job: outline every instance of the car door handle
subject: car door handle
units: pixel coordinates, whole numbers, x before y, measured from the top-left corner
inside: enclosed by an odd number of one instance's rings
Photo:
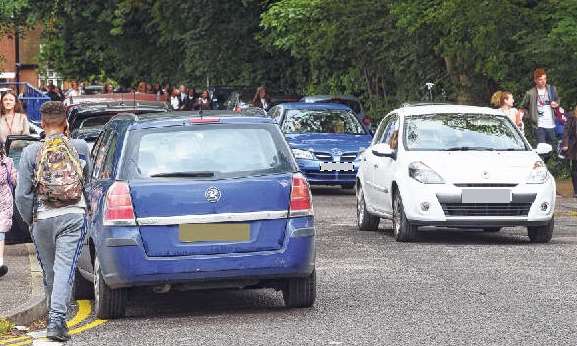
[[[374,168],[378,168],[379,167],[378,164],[374,164],[374,166],[373,164]]]

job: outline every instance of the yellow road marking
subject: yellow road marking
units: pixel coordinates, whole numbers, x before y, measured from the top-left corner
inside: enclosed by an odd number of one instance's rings
[[[11,345],[11,346],[15,346],[30,345],[33,343],[33,338],[32,340],[29,336],[28,338],[30,338],[30,339],[23,342],[12,344]]]
[[[91,312],[91,302],[88,300],[78,300],[77,302],[78,306],[78,310],[75,316],[69,321],[67,323],[68,328],[71,328],[79,324],[88,318]]]
[[[94,320],[94,321],[82,326],[71,330],[69,332],[70,335],[74,335],[90,329],[94,328],[107,322],[109,320],[105,320],[97,319],[98,320]]]
[[[78,310],[74,317],[71,320],[67,322],[67,326],[70,328],[80,324],[86,320],[90,315],[92,311],[92,306],[89,300],[77,300]],[[0,341],[0,345],[20,346],[33,344],[34,339],[26,334],[25,336],[22,336]],[[107,322],[107,320],[103,320],[97,319],[80,327],[72,329],[69,332],[70,335],[74,335],[96,327],[103,324]],[[43,337],[38,340],[47,340]]]
[[[26,335],[24,336],[22,336],[9,339],[5,340],[2,340],[0,343],[0,345],[5,345],[10,344],[17,341],[25,340],[30,339],[30,337]]]

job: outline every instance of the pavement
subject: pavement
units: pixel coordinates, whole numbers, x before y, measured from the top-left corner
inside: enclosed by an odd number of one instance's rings
[[[0,319],[6,319],[11,321],[17,325],[28,325],[44,316],[47,312],[42,281],[42,271],[36,258],[34,246],[30,243],[25,244],[7,245],[5,247],[4,260],[8,267],[8,272],[4,277],[0,278]]]
[[[168,344],[237,345],[300,344],[345,345],[358,344],[425,345],[436,344],[459,345],[540,345],[577,344],[577,255],[577,199],[557,198],[555,234],[550,244],[530,244],[524,228],[507,228],[497,234],[475,231],[450,231],[420,232],[415,243],[398,243],[393,240],[390,222],[383,221],[377,232],[359,232],[355,224],[355,199],[353,193],[339,189],[314,189],[315,221],[317,232],[317,256],[318,294],[315,306],[309,309],[285,309],[281,294],[272,290],[225,290],[155,294],[145,290],[131,290],[126,318],[108,321],[94,319],[89,301],[80,301],[80,307],[72,321],[74,334],[68,345],[164,345]],[[21,344],[40,344],[36,336],[31,336]],[[0,301],[13,298],[2,289],[0,293]],[[18,300],[25,301],[25,293]]]
[[[31,281],[30,264],[27,247],[20,245],[9,245],[5,247],[5,257],[4,261],[7,266],[9,271],[4,277],[0,278],[0,312],[6,312],[25,304],[30,299],[32,290],[31,287]]]

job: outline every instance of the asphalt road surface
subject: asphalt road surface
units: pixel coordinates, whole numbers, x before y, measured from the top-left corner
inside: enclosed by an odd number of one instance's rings
[[[577,344],[577,200],[563,200],[557,210],[555,235],[551,243],[540,245],[530,244],[524,228],[506,229],[497,234],[478,231],[449,231],[421,232],[417,243],[398,243],[393,240],[389,222],[382,222],[378,232],[359,232],[355,223],[355,198],[351,191],[322,188],[314,190],[317,237],[318,296],[314,309],[284,309],[281,293],[272,290],[192,292],[171,292],[167,294],[139,293],[130,301],[126,318],[108,322],[73,336],[72,345],[257,345],[290,344],[347,345],[353,344],[394,345],[440,344],[445,345],[475,344],[532,345]]]

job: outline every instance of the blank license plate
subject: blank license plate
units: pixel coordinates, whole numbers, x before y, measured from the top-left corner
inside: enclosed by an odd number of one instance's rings
[[[464,189],[462,192],[462,203],[511,203],[511,189]]]
[[[179,237],[180,241],[185,242],[216,241],[246,241],[250,240],[250,224],[181,224],[179,227]]]
[[[320,170],[323,171],[354,171],[354,168],[353,163],[349,162],[321,162],[320,165]]]

